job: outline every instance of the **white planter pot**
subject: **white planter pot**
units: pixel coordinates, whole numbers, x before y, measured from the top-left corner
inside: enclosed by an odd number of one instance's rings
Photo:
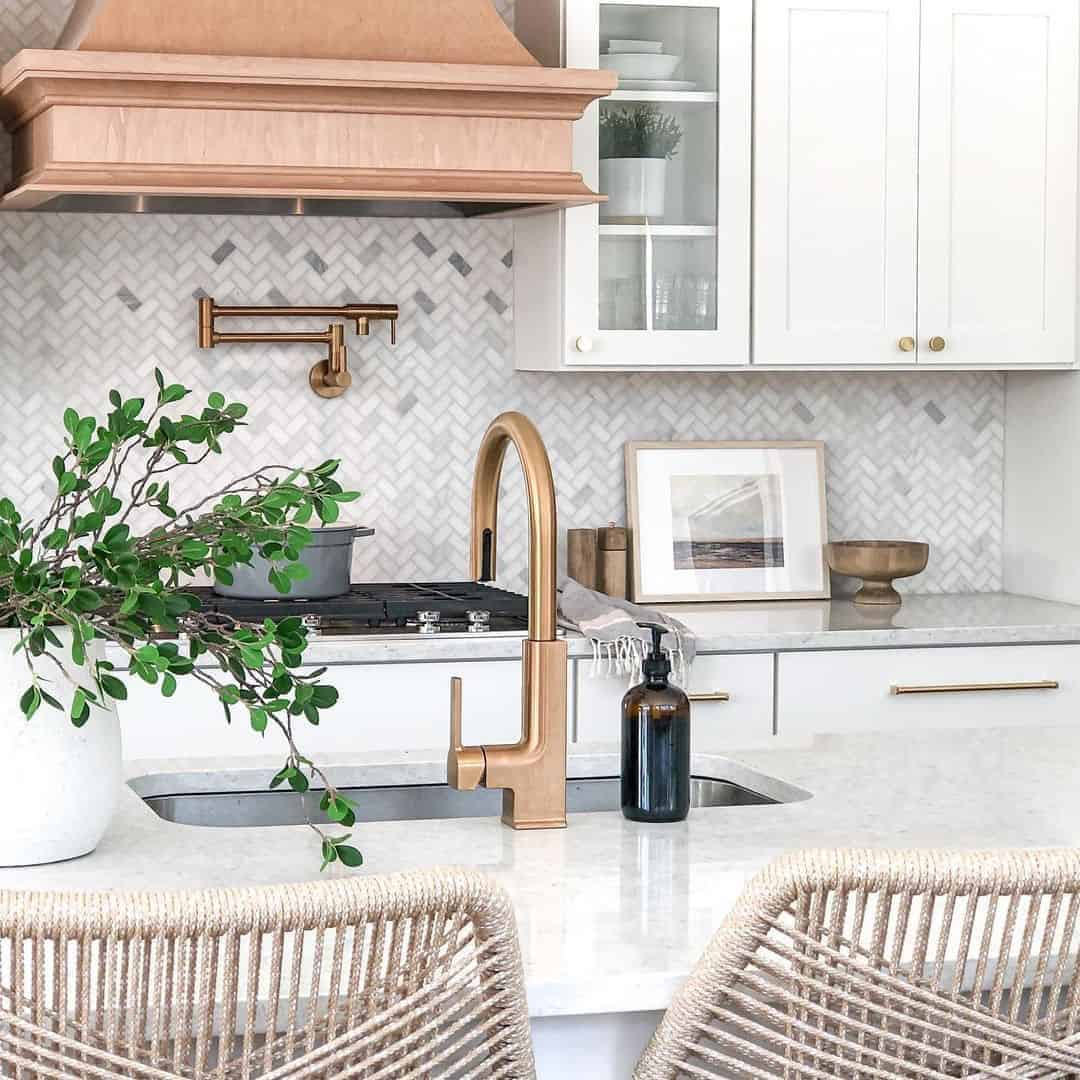
[[[0,781],[0,866],[28,866],[63,861],[87,854],[96,848],[114,815],[122,785],[121,733],[115,707],[92,708],[88,722],[80,729],[72,724],[67,710],[63,713],[43,704],[29,722],[19,708],[19,699],[31,682],[25,652],[13,653],[20,636],[17,630],[0,629],[0,760],[3,764],[3,777]],[[35,668],[47,691],[69,710],[76,688],[47,657],[37,658]],[[68,672],[90,689],[94,686],[91,674],[74,666],[69,652],[70,632],[57,631],[65,650],[57,654]],[[88,648],[88,665],[105,656],[102,641]]]
[[[599,160],[601,193],[608,195],[608,201],[600,206],[601,221],[635,222],[662,220],[665,212],[667,160],[663,158],[614,158]]]

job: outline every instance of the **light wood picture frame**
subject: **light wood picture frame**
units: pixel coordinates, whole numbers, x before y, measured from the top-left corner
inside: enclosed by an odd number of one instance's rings
[[[758,600],[827,599],[832,595],[825,553],[827,534],[824,442],[816,441],[632,442],[625,446],[627,502],[631,549],[631,597],[637,603],[681,603]]]

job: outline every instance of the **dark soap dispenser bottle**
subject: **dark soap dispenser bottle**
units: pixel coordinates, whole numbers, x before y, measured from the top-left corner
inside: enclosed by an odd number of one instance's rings
[[[639,625],[653,633],[651,652],[643,662],[643,682],[629,691],[623,699],[622,718],[621,804],[624,816],[631,820],[643,822],[677,822],[687,818],[690,806],[690,702],[684,691],[670,683],[671,665],[660,644],[667,627],[644,623]]]

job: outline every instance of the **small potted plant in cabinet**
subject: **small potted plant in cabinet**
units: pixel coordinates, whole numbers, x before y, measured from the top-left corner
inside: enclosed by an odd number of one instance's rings
[[[599,148],[600,184],[609,201],[600,208],[601,221],[612,223],[640,223],[663,220],[665,210],[668,162],[676,155],[684,134],[676,119],[652,106],[643,104],[630,108],[605,108],[601,114]]]

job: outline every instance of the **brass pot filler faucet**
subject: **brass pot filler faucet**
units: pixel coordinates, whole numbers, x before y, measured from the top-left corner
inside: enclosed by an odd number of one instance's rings
[[[361,336],[369,336],[371,321],[389,321],[392,346],[397,344],[397,325],[400,314],[398,305],[370,304],[351,304],[340,306],[291,307],[287,306],[219,306],[210,296],[198,300],[198,346],[203,349],[211,349],[221,344],[295,343],[324,345],[327,349],[327,359],[318,362],[310,369],[309,382],[314,393],[326,398],[340,397],[352,384],[352,376],[348,369],[348,352],[345,342],[345,326],[339,323],[330,325],[325,332],[217,332],[216,325],[217,318],[309,318],[318,317],[339,318],[354,322],[356,333]]]
[[[495,579],[498,497],[502,465],[508,444],[515,444],[525,477],[529,512],[530,555],[528,637],[523,646],[522,735],[516,744],[473,747],[462,746],[462,680],[456,677],[451,683],[450,747],[447,764],[449,785],[458,790],[472,790],[480,786],[503,789],[503,822],[516,829],[565,828],[567,732],[567,644],[557,636],[556,552],[557,522],[555,489],[550,462],[543,440],[533,423],[521,413],[507,412],[493,420],[480,447],[473,486],[471,576],[486,583]]]

